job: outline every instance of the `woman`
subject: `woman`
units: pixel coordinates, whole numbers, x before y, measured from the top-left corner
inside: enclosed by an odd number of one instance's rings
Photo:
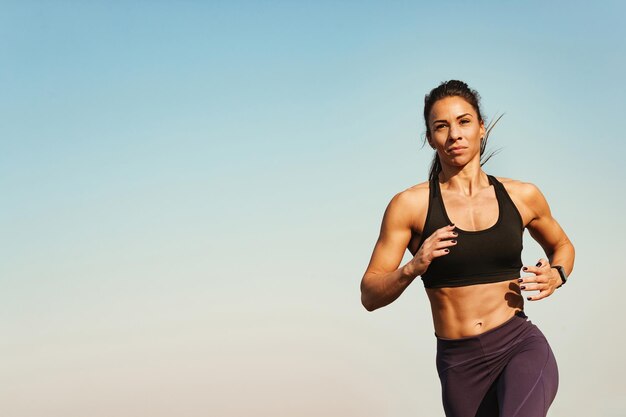
[[[542,332],[523,313],[524,301],[520,291],[539,291],[526,298],[530,301],[541,300],[551,295],[563,284],[573,269],[574,247],[551,213],[544,196],[534,184],[488,175],[481,169],[481,160],[489,130],[485,128],[479,105],[479,94],[460,81],[452,80],[435,87],[425,98],[424,117],[426,125],[426,139],[435,152],[429,180],[396,194],[385,211],[380,234],[361,284],[362,304],[370,312],[393,302],[420,275],[430,301],[437,346],[436,365],[441,382],[444,411],[448,417],[502,416],[507,417],[545,416],[558,388],[558,368],[552,351]],[[525,228],[547,253],[536,265],[523,266],[521,260],[522,238]],[[399,267],[406,248],[414,255],[409,262]],[[520,269],[531,274],[520,278]]]

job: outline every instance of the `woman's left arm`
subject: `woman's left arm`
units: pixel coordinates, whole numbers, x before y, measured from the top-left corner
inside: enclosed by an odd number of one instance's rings
[[[537,301],[549,296],[563,283],[557,269],[551,267],[558,264],[563,267],[567,276],[571,274],[574,265],[575,251],[571,242],[557,221],[553,218],[549,205],[540,190],[534,184],[526,183],[523,187],[522,198],[532,217],[530,221],[526,226],[530,234],[541,246],[549,259],[541,258],[536,266],[524,266],[523,271],[536,274],[532,276],[527,276],[519,279],[521,289],[527,291],[539,290],[538,294],[526,298],[530,301]]]

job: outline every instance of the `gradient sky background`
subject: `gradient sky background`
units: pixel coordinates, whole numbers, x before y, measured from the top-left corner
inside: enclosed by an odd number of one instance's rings
[[[624,311],[624,195],[626,34],[623,2],[429,2],[151,2],[5,1],[0,6],[0,250],[0,356],[0,415],[16,417],[263,416],[443,416],[435,364],[435,342],[428,302],[419,279],[392,305],[369,314],[360,304],[359,284],[377,237],[384,209],[395,193],[426,179],[431,150],[421,145],[424,132],[421,116],[424,94],[445,79],[462,78],[481,93],[486,118],[506,113],[491,136],[491,149],[502,149],[484,168],[490,174],[533,182],[544,192],[555,216],[576,246],[577,258],[571,282],[548,299],[526,305],[526,312],[547,336],[558,359],[561,383],[549,416],[625,416]],[[544,254],[526,232],[523,262],[532,265]]]

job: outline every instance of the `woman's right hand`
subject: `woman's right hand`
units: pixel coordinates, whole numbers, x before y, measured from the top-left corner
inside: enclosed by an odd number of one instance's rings
[[[450,251],[448,247],[456,245],[457,241],[455,239],[458,235],[458,233],[454,231],[454,225],[448,225],[438,229],[434,232],[426,239],[423,242],[421,246],[411,261],[405,266],[409,267],[412,275],[417,276],[424,274],[433,260],[435,258],[447,255]]]

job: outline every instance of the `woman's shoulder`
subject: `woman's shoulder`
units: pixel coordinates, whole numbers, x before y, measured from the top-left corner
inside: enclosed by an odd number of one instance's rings
[[[495,178],[503,185],[508,193],[513,195],[524,201],[532,201],[539,197],[543,197],[541,192],[537,186],[533,183],[510,178],[504,177],[500,177],[496,176]]]
[[[429,188],[430,184],[428,180],[409,187],[402,191],[396,194],[397,197],[410,202],[424,202],[425,198],[427,201],[429,194]]]
[[[428,208],[429,192],[429,182],[427,181],[411,186],[395,194],[388,205],[385,216],[393,223],[400,224],[418,233],[421,233],[421,228],[425,221]]]
[[[424,208],[427,208],[429,195],[429,182],[427,181],[416,184],[396,193],[390,201],[389,206],[403,212],[416,214],[422,212]]]

